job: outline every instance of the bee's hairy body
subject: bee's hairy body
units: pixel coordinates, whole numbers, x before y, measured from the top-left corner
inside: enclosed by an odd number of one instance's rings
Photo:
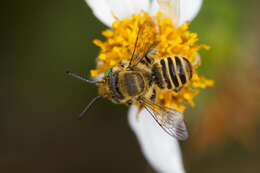
[[[188,59],[184,57],[178,56],[155,59],[147,55],[144,60],[133,68],[129,70],[126,66],[129,62],[122,62],[121,66],[117,66],[110,69],[110,72],[104,85],[105,91],[112,100],[118,103],[129,104],[127,105],[135,104],[140,96],[148,99],[154,102],[157,96],[156,91],[156,85],[159,89],[166,90],[173,90],[177,92],[192,78],[192,68],[191,64]]]
[[[115,67],[111,68],[111,70],[107,78],[105,85],[104,84],[105,91],[112,100],[117,102],[120,103],[124,103],[129,105],[133,104],[137,101],[139,96],[145,97],[149,97],[150,94],[152,90],[151,83],[152,77],[151,70],[146,68],[141,68],[139,67],[143,65],[138,65],[138,67],[136,67],[132,70],[128,70],[127,71],[125,67]]]

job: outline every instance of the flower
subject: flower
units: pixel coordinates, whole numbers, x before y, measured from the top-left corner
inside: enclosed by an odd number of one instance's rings
[[[144,12],[140,12],[142,13],[132,15],[131,18],[123,18],[125,19],[115,21],[112,25],[113,30],[109,29],[102,32],[103,36],[107,38],[107,40],[103,42],[99,40],[94,40],[94,43],[102,49],[98,57],[97,62],[97,68],[91,71],[91,76],[94,77],[104,73],[106,70],[116,65],[120,64],[121,61],[126,60],[130,60],[132,51],[134,48],[136,37],[139,27],[150,15]],[[197,38],[197,34],[189,32],[188,29],[189,23],[184,24],[177,28],[173,29],[175,26],[169,18],[163,18],[161,13],[159,12],[156,17],[159,26],[160,32],[160,41],[157,47],[158,51],[158,55],[157,58],[176,55],[183,55],[188,58],[192,62],[194,62],[198,51],[202,48],[208,49],[210,47],[206,45],[196,45]],[[194,73],[193,77],[190,84],[185,85],[181,91],[177,93],[173,91],[164,91],[158,90],[157,93],[159,93],[159,98],[156,103],[168,107],[172,107],[174,104],[174,108],[179,110],[183,112],[185,108],[184,102],[188,102],[192,106],[194,106],[193,99],[199,92],[196,88],[203,88],[213,85],[213,81],[205,79],[204,77]]]
[[[91,76],[96,77],[104,74],[110,68],[114,66],[119,65],[122,60],[129,60],[132,52],[134,48],[135,42],[139,27],[145,20],[151,16],[155,16],[160,32],[160,41],[157,46],[158,52],[157,58],[176,55],[182,55],[188,58],[192,63],[196,64],[195,70],[199,67],[200,63],[196,63],[199,57],[198,52],[201,48],[209,49],[209,45],[196,45],[198,38],[197,34],[188,31],[189,23],[187,21],[192,19],[198,12],[203,0],[160,0],[156,1],[142,0],[87,0],[87,2],[92,9],[95,15],[104,23],[113,28],[102,31],[102,35],[107,39],[104,41],[94,40],[94,44],[102,49],[97,59],[97,68],[91,71]],[[137,110],[136,106],[131,106],[128,117],[130,125],[138,138],[145,156],[154,168],[159,172],[184,172],[179,146],[177,141],[164,132],[145,110],[141,110],[138,121],[136,118]],[[191,81],[185,85],[181,91],[177,93],[173,91],[158,91],[159,96],[156,102],[167,107],[172,107],[183,112],[186,108],[185,103],[194,106],[193,98],[200,92],[197,88],[203,88],[213,85],[213,81],[205,78],[195,72]],[[171,7],[177,7],[180,2],[180,13],[178,13],[179,8],[168,8]]]

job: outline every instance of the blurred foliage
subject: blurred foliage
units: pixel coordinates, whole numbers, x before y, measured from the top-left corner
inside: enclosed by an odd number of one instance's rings
[[[0,124],[0,172],[143,172],[153,172],[143,157],[134,135],[129,128],[126,117],[127,108],[120,105],[114,105],[107,101],[101,101],[94,106],[82,121],[77,121],[77,115],[96,94],[96,87],[73,79],[65,75],[65,70],[70,70],[79,74],[89,77],[89,70],[95,66],[95,58],[100,50],[91,43],[94,38],[102,39],[101,32],[106,27],[96,19],[83,0],[45,1],[15,1],[4,1],[0,10],[1,22],[1,83],[0,88],[2,92]],[[185,166],[188,172],[259,172],[260,168],[258,163],[259,127],[260,100],[259,55],[260,30],[258,9],[260,5],[257,0],[244,1],[240,0],[224,0],[214,1],[204,0],[204,4],[197,18],[192,22],[191,30],[198,33],[201,43],[211,44],[212,50],[201,52],[203,62],[200,72],[206,76],[215,79],[215,87],[202,91],[195,101],[196,105],[194,109],[189,108],[186,117],[191,138],[182,144]]]

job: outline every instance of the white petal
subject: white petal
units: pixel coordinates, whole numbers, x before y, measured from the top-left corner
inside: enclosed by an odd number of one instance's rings
[[[138,139],[141,146],[143,152],[147,160],[152,166],[156,171],[164,173],[185,173],[183,166],[179,143],[177,140],[170,136],[164,131],[162,129],[155,121],[152,117],[147,111],[143,109],[140,113],[137,120],[136,118],[137,106],[132,106],[129,111],[128,116],[129,123],[132,129],[135,133]]]
[[[148,0],[86,0],[87,3],[90,7],[97,18],[105,24],[111,28],[112,24],[115,20],[112,15],[113,12],[117,18],[121,19],[132,16],[133,14],[138,13],[142,10],[147,11],[150,7],[150,1]]]
[[[111,10],[109,6],[107,4],[106,0],[86,0],[87,3],[92,10],[95,16],[102,22],[106,25],[110,26],[111,28],[112,23],[114,20],[113,16],[111,14]]]
[[[158,4],[152,4],[154,5],[153,10],[162,12],[167,16],[173,19],[174,21],[172,22],[176,23],[177,21],[177,25],[180,25],[187,22],[188,21],[192,21],[194,18],[198,13],[202,4],[202,0],[156,0],[159,2],[165,5],[161,6],[160,8]],[[178,5],[179,3],[179,6],[175,6]],[[155,13],[154,11],[152,12]]]
[[[113,12],[114,14],[117,18],[122,19],[126,17],[130,17],[132,14],[139,13],[141,9],[142,10],[143,10],[150,13],[151,15],[155,15],[159,10],[159,6],[156,0],[101,0],[86,0],[87,3],[90,7],[95,15],[99,20],[111,28],[112,24],[115,20],[112,15]],[[202,4],[202,0],[180,0],[180,24],[182,24],[188,21],[191,21],[197,14]],[[173,2],[177,0],[169,0]],[[167,0],[160,0],[163,1],[169,1]]]
[[[200,9],[202,4],[202,0],[181,0],[180,7],[181,5],[180,14],[180,22],[181,24],[187,22],[187,21],[191,21],[195,18],[198,13]]]

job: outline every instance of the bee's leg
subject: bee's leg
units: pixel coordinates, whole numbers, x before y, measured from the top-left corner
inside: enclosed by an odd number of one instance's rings
[[[157,49],[153,49],[149,51],[145,56],[145,58],[148,64],[153,64],[154,60],[153,56],[157,54],[158,52],[158,50]]]
[[[200,65],[201,61],[200,55],[198,52],[195,56],[195,58],[192,64],[195,69]]]
[[[136,113],[136,120],[139,121],[140,113],[142,109],[142,107],[140,106],[137,107],[138,109]]]
[[[126,102],[128,106],[132,105],[133,103],[133,101],[131,100],[129,100]]]
[[[123,69],[124,68],[127,66],[128,62],[124,60],[120,62],[120,65]]]
[[[177,93],[184,87],[182,86],[173,90],[176,92]]]
[[[125,67],[125,64],[121,62],[120,61],[120,65],[121,67]]]
[[[140,102],[141,98],[140,95],[137,99],[136,97],[136,101],[140,104],[136,104],[138,111],[137,109],[136,116],[136,120],[138,121],[139,120],[139,116],[141,111],[143,107],[141,103]]]
[[[155,47],[154,49],[152,49],[147,53],[153,55],[154,55],[158,53],[158,51]]]

